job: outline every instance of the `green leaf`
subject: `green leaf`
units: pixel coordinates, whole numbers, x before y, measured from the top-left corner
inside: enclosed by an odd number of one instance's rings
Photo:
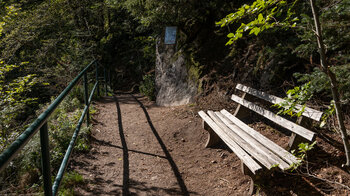
[[[234,33],[230,33],[226,36],[229,38],[233,38],[234,37]]]
[[[250,32],[249,34],[253,34],[253,33],[257,36],[261,31],[262,30],[258,27],[254,27]]]
[[[298,17],[294,17],[296,18],[292,19],[292,23],[293,22],[299,21],[299,18]]]
[[[262,23],[264,19],[263,15],[261,13],[258,15],[258,19],[259,23]]]

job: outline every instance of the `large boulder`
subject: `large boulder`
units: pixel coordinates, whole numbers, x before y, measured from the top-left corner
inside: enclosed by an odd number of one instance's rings
[[[157,105],[164,106],[175,106],[188,104],[193,102],[194,98],[197,93],[197,86],[194,81],[190,80],[188,66],[186,66],[186,59],[184,55],[180,52],[176,52],[176,45],[165,45],[158,39],[156,46],[156,58],[155,81],[156,89],[157,93],[156,100]]]

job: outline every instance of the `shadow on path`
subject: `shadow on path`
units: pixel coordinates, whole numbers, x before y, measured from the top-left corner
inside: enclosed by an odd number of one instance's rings
[[[92,138],[94,141],[95,142],[99,144],[100,145],[102,145],[116,148],[121,149],[123,149],[123,147],[115,145],[110,142],[108,142],[96,139],[97,138]],[[154,154],[146,152],[144,152],[136,150],[128,149],[129,152],[137,153],[140,154],[147,155],[160,158],[167,159],[165,156]]]
[[[128,149],[124,133],[122,122],[122,118],[120,106],[117,97],[113,95],[113,97],[115,101],[117,109],[118,119],[118,123],[119,133],[122,145],[123,155],[123,184],[122,195],[125,196],[129,195],[129,158]]]
[[[140,106],[142,109],[145,115],[149,125],[152,131],[159,143],[163,151],[166,156],[166,158],[169,162],[179,185],[181,189],[182,195],[189,195],[189,193],[182,177],[176,164],[171,156],[169,152],[158,133],[155,128],[146,109],[142,103],[134,95],[130,94]]]

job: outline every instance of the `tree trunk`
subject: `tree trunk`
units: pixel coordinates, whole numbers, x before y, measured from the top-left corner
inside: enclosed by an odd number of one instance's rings
[[[103,11],[104,25],[104,31],[107,35],[110,31],[110,15],[108,6],[104,0],[103,2],[103,6],[102,4],[103,8],[102,7]]]
[[[318,15],[316,11],[316,8],[314,0],[310,0],[310,2],[313,14],[315,24],[317,41],[318,42],[318,46],[321,59],[321,67],[324,73],[326,73],[331,83],[331,88],[333,99],[335,103],[335,108],[337,120],[340,128],[341,136],[343,141],[345,152],[346,158],[346,162],[345,166],[350,166],[350,149],[347,132],[344,123],[344,116],[341,107],[340,99],[340,95],[338,89],[337,82],[335,74],[331,71],[328,65],[326,60],[325,49],[322,36],[322,31],[320,27],[320,24]]]

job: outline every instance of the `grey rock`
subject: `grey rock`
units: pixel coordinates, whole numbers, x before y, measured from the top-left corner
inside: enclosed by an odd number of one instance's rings
[[[194,98],[197,93],[197,88],[195,82],[191,81],[188,76],[188,69],[186,66],[186,59],[184,55],[180,52],[176,53],[175,50],[176,46],[172,45],[165,45],[158,39],[156,46],[156,60],[155,79],[156,93],[157,91],[156,101],[157,105],[162,106],[175,106],[188,104],[193,102]]]

